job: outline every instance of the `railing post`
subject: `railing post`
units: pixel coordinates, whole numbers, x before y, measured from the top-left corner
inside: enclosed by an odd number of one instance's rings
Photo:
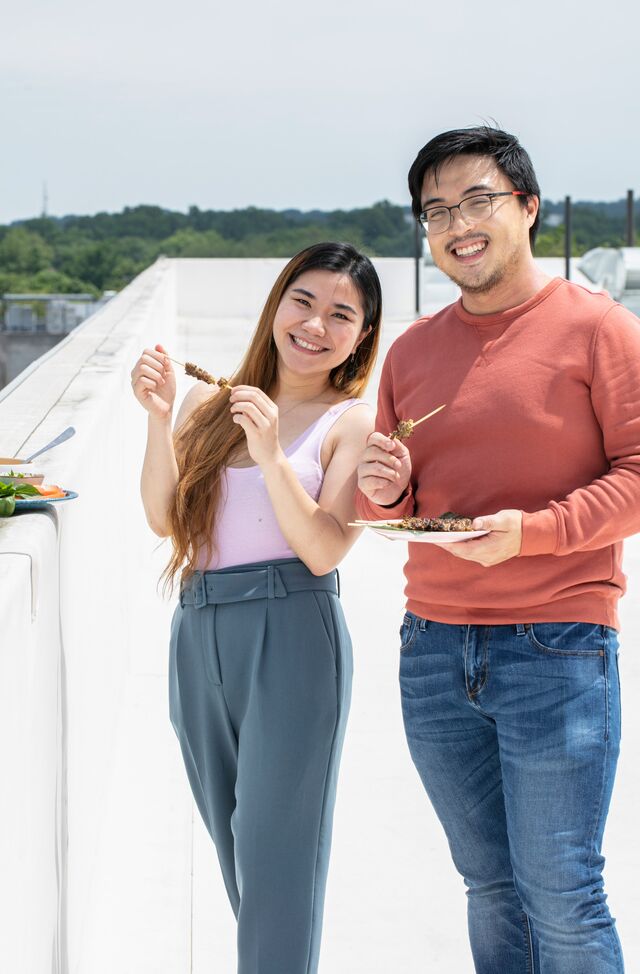
[[[565,279],[571,280],[571,247],[572,239],[571,216],[571,197],[566,195],[565,200],[564,227],[565,227]]]
[[[415,219],[414,224],[415,229],[414,236],[415,279],[415,309],[416,315],[420,315],[420,268],[422,253],[422,229],[419,222]]]
[[[635,247],[634,215],[634,190],[628,190],[627,195],[626,228],[626,245],[629,247]]]

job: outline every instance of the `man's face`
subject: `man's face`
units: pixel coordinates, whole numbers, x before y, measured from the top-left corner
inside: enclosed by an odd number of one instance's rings
[[[492,200],[493,213],[478,223],[463,218],[458,209],[453,210],[448,230],[438,233],[428,232],[428,239],[434,263],[464,291],[475,293],[487,293],[500,284],[506,283],[531,256],[529,229],[534,221],[538,206],[536,197],[528,197],[526,209],[520,201],[520,197],[504,196]],[[439,170],[437,181],[432,171],[426,174],[422,185],[421,204],[422,210],[441,204],[452,206],[469,196],[522,189],[513,185],[499,169],[491,157],[476,155],[462,155],[445,162]]]

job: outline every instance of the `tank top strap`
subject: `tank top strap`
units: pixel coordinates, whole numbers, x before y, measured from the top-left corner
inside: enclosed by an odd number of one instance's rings
[[[352,398],[338,403],[331,407],[310,427],[285,451],[287,455],[303,453],[307,457],[315,459],[319,465],[322,447],[327,434],[340,417],[352,407],[365,402],[359,398]]]

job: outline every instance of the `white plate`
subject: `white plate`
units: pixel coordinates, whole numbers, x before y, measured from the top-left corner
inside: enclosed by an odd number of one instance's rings
[[[375,533],[391,540],[400,540],[423,543],[452,543],[460,541],[467,541],[488,534],[488,530],[444,532],[424,531],[405,529],[392,529],[385,526],[396,523],[400,524],[403,519],[390,519],[386,521],[363,521],[357,522],[362,526],[368,527]]]

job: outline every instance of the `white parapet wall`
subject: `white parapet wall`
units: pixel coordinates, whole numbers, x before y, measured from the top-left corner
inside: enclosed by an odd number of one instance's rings
[[[113,744],[132,643],[140,629],[134,608],[154,594],[152,580],[138,581],[138,569],[148,563],[149,542],[137,489],[144,433],[129,386],[129,372],[143,344],[151,339],[169,341],[175,323],[175,270],[168,260],[152,266],[102,310],[29,368],[0,394],[0,454],[26,456],[71,424],[78,434],[41,461],[49,480],[80,492],[78,500],[0,521],[0,737],[2,777],[0,836],[0,970],[17,974],[64,974],[82,969],[79,961],[112,766]]]
[[[26,518],[19,532],[0,531],[0,579],[2,632],[0,646],[0,766],[2,770],[2,792],[0,832],[0,964],[3,972],[51,971],[52,959],[59,955],[59,914],[63,905],[60,866],[62,859],[64,770],[58,598],[58,536],[55,516],[44,515],[38,519]]]

